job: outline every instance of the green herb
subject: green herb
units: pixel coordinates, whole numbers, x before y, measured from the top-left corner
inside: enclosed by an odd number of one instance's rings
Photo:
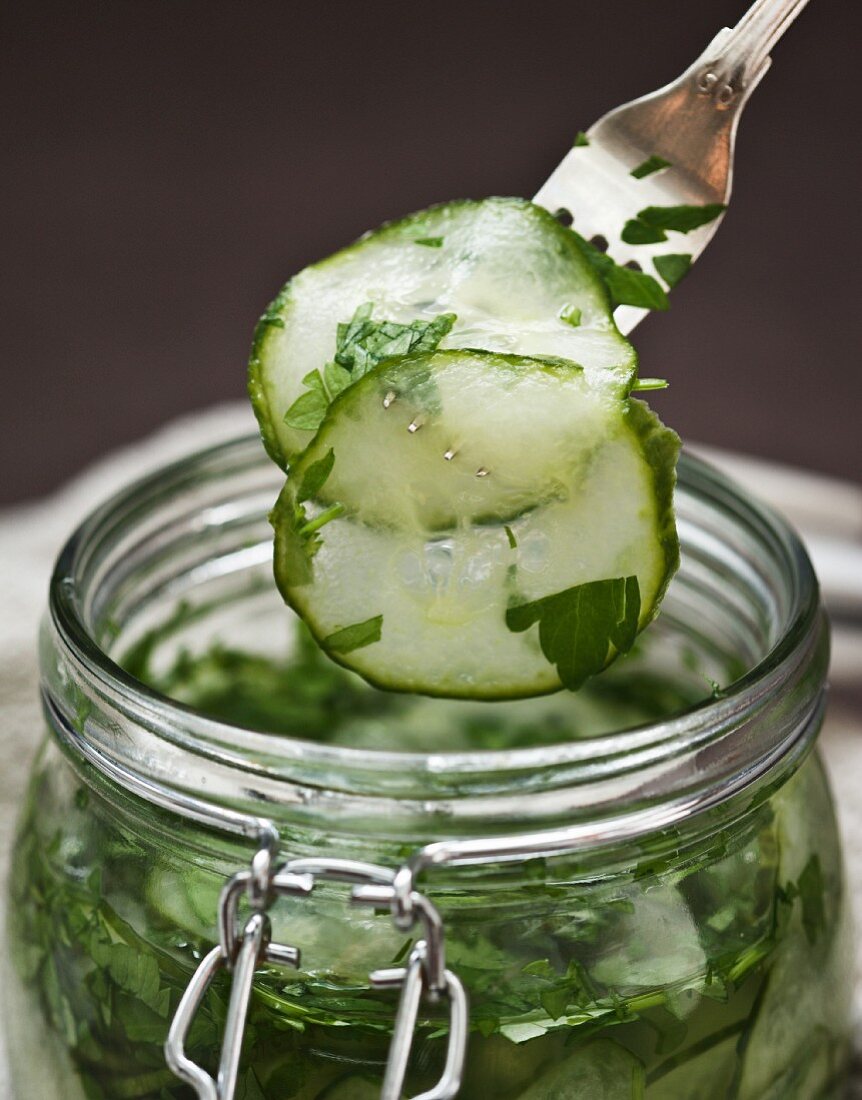
[[[509,546],[512,549],[516,549],[518,544],[516,537],[511,527],[505,524],[504,529],[506,534]]]
[[[383,615],[379,615],[365,621],[342,628],[326,637],[322,643],[325,649],[341,653],[348,653],[380,641],[382,635]]]
[[[802,922],[808,942],[813,946],[826,926],[826,918],[824,900],[824,880],[819,856],[814,852],[807,862],[798,880],[797,889],[802,907]]]
[[[582,320],[582,310],[569,304],[568,304],[560,311],[559,317],[562,321],[574,327],[579,327]]]
[[[634,245],[641,245],[661,242],[667,239],[666,233],[662,230],[649,225],[639,219],[628,219],[621,233],[621,239],[626,243]]]
[[[331,402],[345,389],[385,359],[395,356],[434,351],[455,324],[456,316],[450,313],[441,314],[428,321],[418,319],[406,324],[383,320],[372,320],[373,303],[369,302],[358,307],[350,321],[337,325],[335,358],[324,365],[323,370],[310,371],[302,380],[307,388],[285,413],[284,420],[289,426],[303,430],[317,430]],[[427,244],[433,237],[416,242]]]
[[[716,219],[726,208],[724,204],[709,204],[702,206],[694,206],[684,205],[667,207],[650,206],[640,211],[635,219],[626,222],[621,235],[623,241],[635,245],[658,243],[667,240],[667,231],[687,233]]]
[[[631,392],[643,392],[661,390],[668,387],[668,383],[665,379],[644,377],[636,379],[631,389]]]
[[[416,238],[414,242],[415,244],[431,248],[441,248],[444,242],[444,238],[439,236],[435,237],[430,237]]]
[[[666,311],[670,305],[666,292],[652,276],[615,264],[604,278],[615,304],[625,304],[657,311]]]
[[[302,503],[315,497],[320,491],[330,475],[335,461],[334,451],[331,447],[322,458],[310,464],[304,472],[300,487],[296,497],[298,503]]]
[[[284,422],[292,427],[303,430],[316,430],[322,422],[331,399],[325,388],[322,378],[318,370],[313,370],[304,376],[302,383],[308,388],[306,392],[300,395],[285,413]]]
[[[671,166],[671,162],[657,155],[652,155],[630,171],[630,175],[637,179],[641,179],[663,169]]]
[[[306,538],[319,530],[331,521],[340,517],[345,513],[345,508],[343,504],[339,503],[335,503],[311,519],[306,521],[299,529],[298,533],[301,538]]]
[[[716,219],[726,208],[725,204],[706,204],[701,206],[691,205],[681,205],[665,207],[651,206],[640,211],[637,216],[642,223],[657,229],[687,233]]]
[[[608,254],[603,252],[572,230],[588,261],[606,285],[613,306],[626,304],[642,308],[663,311],[669,308],[669,300],[664,289],[655,278],[642,272],[618,265]]]
[[[633,576],[587,582],[541,599],[508,608],[506,615],[506,625],[512,632],[522,632],[539,623],[539,641],[543,654],[556,668],[563,686],[576,691],[591,676],[602,670],[607,664],[612,648],[621,654],[630,649],[636,636],[640,609],[639,579]]]
[[[441,314],[428,321],[418,319],[406,324],[386,320],[372,321],[373,303],[367,303],[357,309],[352,321],[338,325],[335,362],[350,372],[350,382],[356,381],[385,358],[410,354],[428,353],[436,349],[441,341],[451,330],[457,318],[453,313]]]
[[[654,257],[653,262],[658,273],[671,288],[675,287],[687,273],[691,266],[692,260],[692,254],[666,254],[666,255]]]
[[[586,133],[582,131],[578,131],[573,142],[573,148],[584,147],[589,146],[590,142]]]

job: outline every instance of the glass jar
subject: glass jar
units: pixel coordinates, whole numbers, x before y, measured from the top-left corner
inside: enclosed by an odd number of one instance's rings
[[[219,896],[230,877],[249,868],[261,837],[277,829],[282,860],[367,861],[384,870],[376,908],[348,905],[351,888],[324,876],[300,876],[305,892],[262,898],[274,942],[302,949],[299,967],[257,959],[236,1093],[240,1100],[362,1100],[380,1095],[399,991],[370,983],[369,972],[414,960],[417,932],[390,882],[399,867],[442,919],[444,962],[469,1001],[469,1038],[460,1096],[472,1100],[726,1100],[816,1100],[837,1096],[846,1064],[851,972],[848,910],[830,795],[814,745],[822,718],[828,637],[810,565],[795,535],[703,464],[684,459],[676,498],[684,561],[658,619],[634,652],[579,693],[506,703],[458,703],[378,692],[318,655],[273,590],[267,513],[281,479],[254,439],[243,439],[195,456],[129,489],[87,519],[59,556],[41,641],[42,683],[48,727],[20,824],[10,888],[6,1022],[18,1100],[178,1100],[194,1095],[166,1066],[163,1049],[170,1022],[197,967],[218,941]],[[407,1097],[434,1087],[446,1058],[451,1004],[421,996],[406,1084]],[[215,1075],[233,986],[224,967],[203,997],[184,1045],[189,1058]]]

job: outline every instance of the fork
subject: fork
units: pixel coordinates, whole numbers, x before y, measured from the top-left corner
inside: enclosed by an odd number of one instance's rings
[[[674,83],[617,108],[600,118],[575,144],[533,199],[568,223],[570,217],[581,236],[592,241],[619,264],[633,266],[657,278],[662,286],[671,285],[654,266],[655,257],[668,254],[691,258],[676,262],[684,266],[698,257],[717,230],[731,192],[735,136],[741,112],[770,65],[770,50],[804,7],[808,0],[757,0],[734,28],[723,28],[691,66]],[[665,231],[665,239],[635,243],[625,241],[623,235],[642,239],[660,235],[644,228],[637,215],[648,207],[713,207],[714,218],[689,232]],[[616,309],[615,320],[623,333],[630,332],[648,311],[623,304]]]

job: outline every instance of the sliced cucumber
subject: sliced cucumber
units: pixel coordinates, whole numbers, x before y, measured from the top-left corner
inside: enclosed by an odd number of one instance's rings
[[[361,1076],[350,1075],[340,1078],[318,1095],[317,1100],[379,1100],[380,1090],[378,1085]]]
[[[643,1064],[626,1049],[612,1040],[602,1039],[592,1042],[551,1067],[520,1095],[519,1100],[643,1100],[645,1093],[645,1076]]]
[[[802,892],[778,908],[779,936],[766,985],[749,1028],[740,1045],[742,1064],[737,1097],[741,1100],[818,1100],[840,1072],[847,1015],[852,994],[852,975],[844,964],[852,939],[852,923],[846,896],[841,889],[841,855],[834,845],[823,840],[831,836],[833,809],[821,762],[812,757],[773,799],[779,851],[779,883],[790,896],[794,890]],[[813,926],[805,927],[806,895],[819,920]],[[806,886],[806,877],[815,866],[818,883]]]
[[[305,391],[304,378],[334,359],[338,326],[350,321],[358,308],[373,306],[372,318],[404,324],[455,314],[454,325],[440,344],[445,348],[473,347],[507,353],[556,356],[581,364],[589,379],[626,394],[636,374],[636,353],[616,328],[604,286],[586,260],[574,234],[541,208],[521,199],[495,198],[444,204],[381,227],[339,253],[302,271],[286,285],[257,326],[249,368],[249,390],[268,452],[283,466],[309,443],[313,431],[285,424],[285,414]],[[392,345],[394,355],[411,349]]]
[[[594,390],[572,364],[474,351],[440,352],[383,363],[336,398],[312,443],[294,465],[274,511],[276,579],[284,598],[298,611],[329,654],[380,687],[467,698],[518,697],[560,689],[567,675],[545,655],[547,639],[533,623],[545,611],[541,600],[604,581],[621,601],[624,586],[631,639],[652,619],[679,557],[672,511],[673,474],[678,441],[643,404]],[[598,671],[624,646],[612,629],[591,671]],[[629,598],[634,577],[640,608]],[[585,622],[584,635],[595,636],[594,623]]]

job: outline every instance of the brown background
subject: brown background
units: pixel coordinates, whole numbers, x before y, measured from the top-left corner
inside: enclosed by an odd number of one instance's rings
[[[530,195],[566,150],[573,134],[610,107],[675,77],[722,25],[735,22],[746,5],[726,0],[571,0],[326,3],[118,0],[78,3],[6,4],[0,58],[2,178],[0,182],[0,352],[4,380],[0,417],[0,500],[17,500],[50,489],[90,459],[188,409],[243,394],[245,357],[254,318],[290,273],[389,217],[444,199],[493,193]],[[860,127],[858,65],[862,4],[814,0],[775,52],[774,67],[748,107],[738,146],[737,185],[731,213],[697,270],[674,294],[672,313],[650,319],[636,332],[644,374],[670,377],[673,387],[653,403],[683,435],[856,477],[861,457],[862,374],[858,347],[860,226]]]

